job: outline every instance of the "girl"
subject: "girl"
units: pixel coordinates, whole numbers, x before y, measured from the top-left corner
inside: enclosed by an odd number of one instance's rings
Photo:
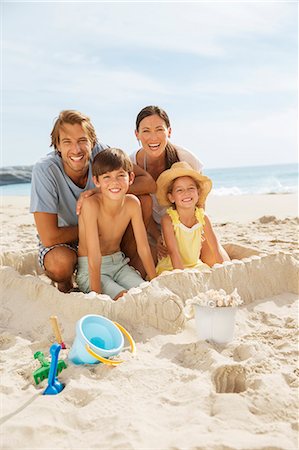
[[[174,163],[171,168],[163,172],[157,180],[157,198],[161,206],[168,206],[166,213],[162,218],[161,223],[163,237],[168,251],[168,255],[159,260],[156,269],[158,275],[166,270],[190,268],[196,268],[200,270],[229,259],[228,255],[218,242],[209,219],[205,214],[203,207],[205,203],[206,198],[212,187],[212,183],[210,179],[192,168],[188,163],[183,161]],[[203,240],[208,250],[207,258],[209,266],[200,260],[202,245]]]

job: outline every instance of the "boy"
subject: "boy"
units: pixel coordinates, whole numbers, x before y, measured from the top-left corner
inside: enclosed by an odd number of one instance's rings
[[[93,182],[100,192],[84,200],[79,218],[79,237],[77,282],[80,289],[84,292],[94,291],[98,293],[107,294],[115,300],[119,298],[131,288],[139,285],[144,281],[134,268],[128,265],[129,260],[120,250],[120,244],[127,227],[131,222],[137,246],[138,253],[150,280],[156,276],[155,268],[147,238],[146,232],[142,217],[140,202],[135,196],[126,193],[134,180],[133,166],[128,156],[120,149],[110,148],[102,151],[95,156],[92,167]]]

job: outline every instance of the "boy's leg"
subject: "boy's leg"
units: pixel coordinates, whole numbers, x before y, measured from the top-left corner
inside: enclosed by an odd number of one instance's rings
[[[85,257],[78,257],[77,271],[76,278],[77,285],[81,292],[88,293],[90,292],[89,279],[88,260],[88,256],[83,256]]]
[[[43,265],[46,274],[52,281],[57,282],[57,286],[59,291],[67,293],[72,289],[73,285],[73,274],[76,267],[77,261],[77,257],[76,250],[69,247],[63,246],[59,246],[49,250],[44,256],[43,261]]]
[[[102,293],[108,295],[115,300],[116,300],[128,290],[132,287],[137,287],[144,281],[134,268],[133,268],[128,265],[129,259],[125,256],[123,252],[116,252],[115,254],[103,256],[102,258],[101,275],[101,283]]]
[[[114,278],[115,281],[120,285],[129,290],[130,288],[137,287],[142,283],[145,281],[137,271],[126,262],[126,258],[124,256],[124,264],[116,274]]]
[[[108,295],[114,300],[116,300],[128,291],[126,289],[111,278],[110,276],[101,274],[101,288],[102,294],[104,294]]]

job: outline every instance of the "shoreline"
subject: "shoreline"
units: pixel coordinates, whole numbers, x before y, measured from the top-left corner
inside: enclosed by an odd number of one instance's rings
[[[298,217],[298,193],[287,193],[285,194],[266,194],[234,195],[226,195],[220,196],[211,194],[207,197],[206,206],[206,211],[213,223],[220,223],[234,221],[244,223],[256,220],[264,216],[274,216],[279,219]],[[26,195],[1,195],[1,207],[5,208],[9,206],[16,207],[28,207],[28,213],[29,211],[30,196]],[[29,213],[31,217],[33,215]]]

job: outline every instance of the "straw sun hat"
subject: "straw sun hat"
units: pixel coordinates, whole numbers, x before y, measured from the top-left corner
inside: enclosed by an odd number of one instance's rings
[[[156,182],[157,184],[157,189],[156,196],[158,201],[161,206],[167,206],[172,205],[168,197],[168,190],[170,183],[179,177],[188,176],[194,179],[199,185],[199,197],[198,204],[200,207],[204,207],[205,201],[207,196],[212,188],[212,181],[208,177],[203,175],[199,172],[195,170],[186,162],[182,161],[173,164],[170,169],[164,171],[158,178]]]

